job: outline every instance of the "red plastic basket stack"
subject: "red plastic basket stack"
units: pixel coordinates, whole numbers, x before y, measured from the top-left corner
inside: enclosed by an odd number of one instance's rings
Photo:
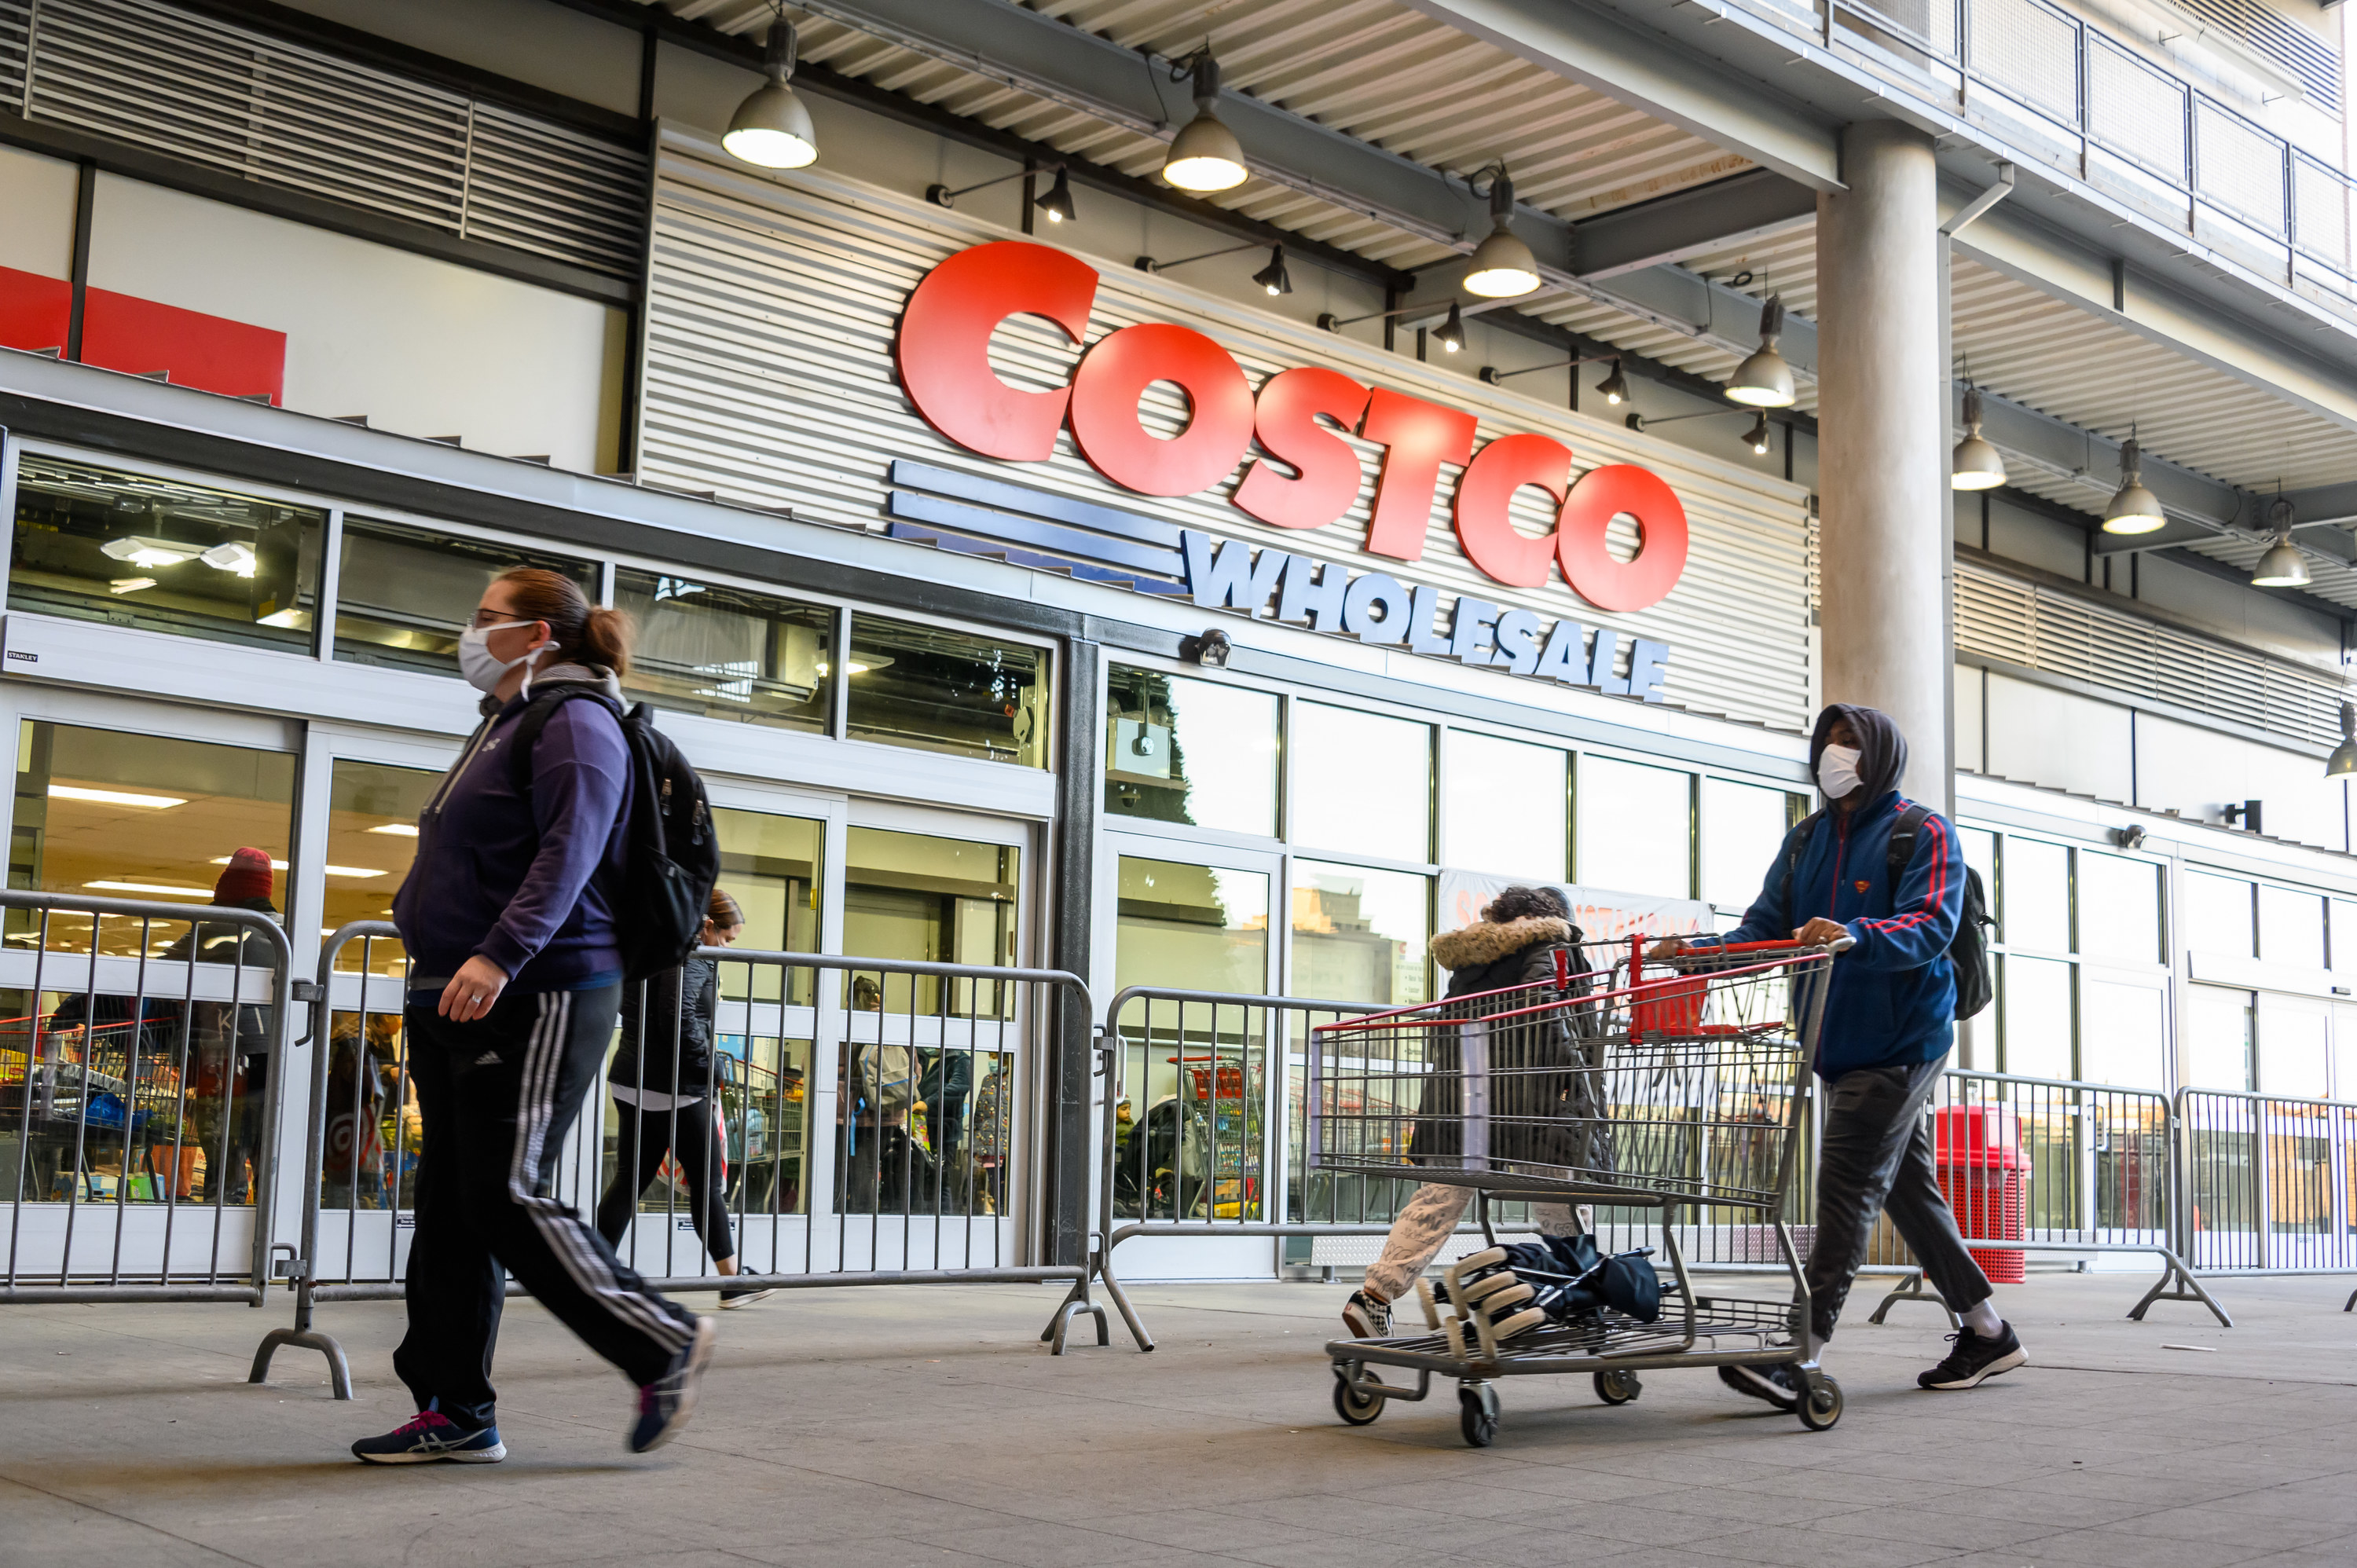
[[[2004,1107],[1973,1105],[1944,1108],[1934,1114],[1934,1156],[1940,1186],[1964,1238],[2022,1239],[2029,1161],[2022,1148],[2018,1115]],[[2016,1250],[1975,1248],[1970,1254],[1993,1283],[2020,1283],[2026,1279],[2026,1253]]]

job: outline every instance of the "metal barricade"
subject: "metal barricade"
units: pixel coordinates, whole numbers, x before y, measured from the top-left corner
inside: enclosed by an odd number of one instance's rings
[[[1103,1344],[1110,1328],[1083,1265],[1024,1262],[1039,1196],[1030,1189],[1047,1052],[1033,1047],[1062,1009],[1090,1015],[1085,983],[1067,972],[705,948],[696,955],[715,964],[711,1090],[693,1102],[680,1090],[688,1011],[700,1001],[654,981],[630,987],[618,1035],[636,1012],[637,1072],[595,1088],[557,1159],[554,1195],[587,1216],[602,1207],[619,1257],[660,1290],[1068,1281],[1073,1288],[1041,1335],[1060,1354],[1073,1316],[1093,1316]],[[317,1349],[328,1359],[337,1398],[351,1398],[348,1365],[338,1341],[313,1326],[318,1303],[401,1297],[419,1133],[402,1025],[410,969],[389,923],[354,922],[331,934],[321,950],[311,1031],[328,1044],[311,1094],[294,1325],[265,1337],[250,1376],[260,1382],[282,1344]],[[724,1224],[741,1269],[719,1274],[707,1244]]]
[[[2189,1268],[2178,1219],[2180,1120],[2166,1093],[2088,1082],[1954,1069],[1945,1072],[1924,1120],[1940,1180],[1965,1241],[1995,1283],[2019,1279],[2024,1257],[2032,1252],[2088,1256],[2103,1252],[2146,1252],[2160,1260],[2162,1275],[2126,1316],[2139,1321],[2156,1301],[2198,1301],[2228,1327],[2233,1319]],[[1878,1324],[1898,1302],[1919,1300],[1945,1307],[1917,1270],[1878,1306],[1870,1320]]]
[[[2189,1088],[2177,1091],[2175,1103],[2182,1148],[2180,1246],[2192,1272],[2210,1277],[2357,1273],[2357,1102]],[[2357,1294],[2343,1309],[2357,1309]]]
[[[217,1301],[260,1305],[271,1276],[281,1094],[303,1038],[288,1041],[291,961],[286,935],[271,915],[249,909],[25,891],[0,891],[0,1179],[7,1180],[7,1265],[0,1301],[28,1303]]]

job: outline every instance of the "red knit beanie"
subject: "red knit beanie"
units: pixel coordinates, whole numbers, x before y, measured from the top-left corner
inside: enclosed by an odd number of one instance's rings
[[[216,906],[236,906],[255,899],[269,899],[273,894],[274,879],[271,859],[264,851],[242,846],[232,853],[227,866],[217,880],[212,901]]]

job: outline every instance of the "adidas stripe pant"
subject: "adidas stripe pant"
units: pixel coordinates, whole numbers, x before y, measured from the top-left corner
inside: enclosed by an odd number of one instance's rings
[[[467,1427],[493,1424],[495,1400],[490,1374],[508,1274],[636,1385],[655,1380],[693,1337],[693,1316],[649,1289],[580,1216],[548,1194],[555,1157],[600,1070],[615,1027],[620,985],[572,992],[503,992],[487,1016],[461,1025],[436,1015],[435,993],[414,993],[405,1013],[405,1032],[423,1122],[414,1225],[405,1281],[408,1327],[393,1365],[418,1402]]]

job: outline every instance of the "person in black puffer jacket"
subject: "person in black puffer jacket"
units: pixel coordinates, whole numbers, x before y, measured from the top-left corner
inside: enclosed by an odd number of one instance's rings
[[[1562,1177],[1566,1166],[1598,1171],[1611,1168],[1609,1135],[1595,1079],[1601,1044],[1588,1039],[1583,1010],[1574,1005],[1489,1026],[1485,1033],[1491,1088],[1485,1167]],[[1445,999],[1468,998],[1457,1014],[1468,1022],[1529,1005],[1529,996],[1514,988],[1555,984],[1559,951],[1576,993],[1591,972],[1566,901],[1553,888],[1513,886],[1498,893],[1477,923],[1433,939],[1432,956],[1451,972]],[[1390,1305],[1429,1266],[1463,1215],[1472,1195],[1469,1187],[1429,1183],[1420,1187],[1394,1220],[1381,1256],[1344,1308],[1344,1323],[1355,1337],[1382,1337],[1390,1330]],[[1435,1074],[1410,1124],[1409,1158],[1438,1168],[1461,1168],[1465,1158],[1459,1048],[1445,1027],[1435,1030],[1430,1065]],[[1574,1235],[1579,1228],[1566,1205],[1539,1204],[1534,1211],[1543,1233]],[[1510,992],[1490,1002],[1487,993]]]
[[[726,1160],[713,1103],[717,1093],[714,1037],[717,999],[717,961],[692,954],[681,967],[625,989],[621,1015],[621,1043],[607,1076],[619,1120],[615,1174],[597,1208],[597,1230],[619,1251],[643,1192],[668,1157],[675,1155],[689,1190],[689,1218],[719,1273],[731,1276],[739,1271],[722,1181]],[[714,888],[701,940],[704,947],[725,947],[737,939],[745,921],[741,909],[726,891]],[[724,1308],[742,1306],[773,1293],[750,1285],[723,1287],[720,1304]]]

